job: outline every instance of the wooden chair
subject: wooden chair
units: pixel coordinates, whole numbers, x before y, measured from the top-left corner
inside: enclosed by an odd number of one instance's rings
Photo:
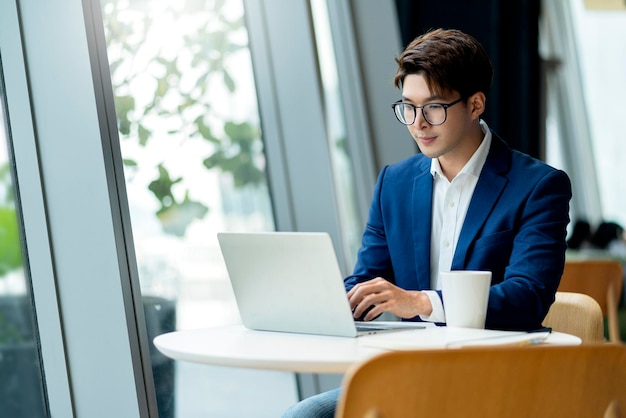
[[[599,304],[590,296],[585,294],[569,292],[557,292],[555,300],[543,322],[543,326],[550,327],[555,331],[571,334],[580,337],[583,343],[604,341],[604,319],[602,311]]]
[[[626,411],[626,345],[601,343],[575,346],[480,347],[440,350],[395,351],[383,353],[353,368],[345,376],[335,418],[402,418],[413,417],[464,418],[539,417],[564,418],[588,417],[623,418]]]
[[[558,291],[565,292],[573,292],[586,294],[594,298],[601,307],[603,314],[607,319],[609,340],[613,342],[621,342],[618,316],[618,306],[623,284],[623,272],[621,263],[616,260],[600,259],[598,260],[570,260],[566,261],[564,270]]]

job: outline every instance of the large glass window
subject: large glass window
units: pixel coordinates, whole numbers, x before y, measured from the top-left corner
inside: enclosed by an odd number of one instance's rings
[[[346,246],[346,258],[350,268],[354,266],[364,224],[358,213],[354,176],[354,169],[352,164],[345,123],[344,105],[345,99],[340,95],[338,71],[326,0],[311,0],[311,7],[314,25],[321,79],[324,93],[324,115],[327,125],[327,134],[330,145],[330,155],[332,163],[339,212],[341,217],[341,226]],[[346,107],[358,109],[357,105]]]
[[[34,322],[33,304],[30,295],[28,278],[23,263],[18,215],[19,203],[16,199],[10,150],[10,134],[5,102],[5,96],[2,72],[2,66],[0,61],[0,416],[16,418],[35,418],[48,416],[42,383],[37,332]]]
[[[572,3],[574,28],[576,32],[584,92],[591,133],[591,142],[597,175],[602,208],[601,220],[615,221],[626,227],[626,196],[622,181],[623,158],[626,153],[626,141],[624,141],[624,111],[626,107],[623,100],[626,94],[626,5],[613,2],[617,7],[601,9],[599,2],[580,0]]]
[[[145,1],[103,0],[102,5],[108,52],[138,267],[149,338],[168,331],[238,323],[239,317],[216,238],[216,232],[228,230],[273,231],[274,226],[249,48],[242,0]],[[152,348],[152,362],[160,417],[243,416],[276,416],[295,399],[294,375],[290,374],[231,369],[172,362]],[[238,402],[233,399],[257,393],[262,386],[264,399]]]
[[[576,1],[544,1],[542,45],[541,51],[545,60],[546,78],[546,155],[549,163],[566,170],[571,177],[574,190],[572,205],[572,217],[574,221],[585,220],[594,228],[604,221],[616,222],[626,226],[626,199],[621,191],[621,157],[626,151],[623,139],[622,115],[624,107],[621,100],[626,92],[626,80],[623,76],[626,66],[626,7],[618,2]]]

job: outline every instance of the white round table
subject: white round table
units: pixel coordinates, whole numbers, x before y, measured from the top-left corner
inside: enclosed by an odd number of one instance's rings
[[[391,349],[432,349],[476,345],[528,344],[531,340],[518,337],[519,333],[511,333],[488,330],[467,330],[442,327],[428,327],[422,330],[410,330],[353,338],[249,330],[240,325],[170,332],[157,336],[154,340],[155,347],[165,355],[176,360],[224,366],[289,371],[303,373],[343,373],[356,363],[362,362],[375,355]],[[568,334],[551,332],[543,342],[544,344],[577,345],[582,342],[579,338]],[[474,333],[481,336],[473,339]],[[487,335],[482,335],[481,331],[487,331]]]

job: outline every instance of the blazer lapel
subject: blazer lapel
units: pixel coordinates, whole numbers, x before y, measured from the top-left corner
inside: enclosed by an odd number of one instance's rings
[[[421,173],[415,178],[413,186],[413,194],[412,198],[413,202],[413,228],[413,241],[415,244],[415,265],[416,273],[419,289],[426,289],[430,288],[430,249],[432,200],[433,180],[430,170],[430,160],[423,160],[429,163],[422,164],[421,169]]]
[[[478,232],[488,217],[502,192],[508,182],[508,178],[502,174],[509,170],[510,166],[510,150],[506,144],[492,132],[492,141],[490,151],[480,176],[473,195],[462,227],[452,263],[451,269],[463,269],[465,266],[466,255],[470,245],[474,240]]]

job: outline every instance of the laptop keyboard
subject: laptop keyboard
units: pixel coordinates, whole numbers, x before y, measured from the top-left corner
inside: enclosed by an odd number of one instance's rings
[[[357,324],[356,327],[357,331],[369,331],[384,330],[391,329],[394,327],[384,325],[366,324]]]
[[[419,329],[425,327],[417,323],[411,323],[397,322],[390,324],[382,324],[374,322],[366,322],[356,321],[355,323],[357,331],[372,331],[385,330],[408,329]]]

